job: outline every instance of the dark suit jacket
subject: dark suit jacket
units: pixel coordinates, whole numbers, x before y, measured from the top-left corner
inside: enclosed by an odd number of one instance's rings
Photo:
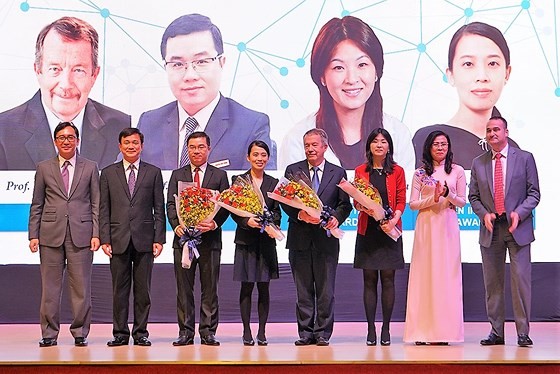
[[[282,207],[289,217],[289,222],[286,247],[291,250],[309,250],[312,242],[318,250],[339,250],[339,240],[334,237],[328,237],[324,229],[317,225],[309,224],[298,219],[299,210],[282,204]],[[352,209],[348,195],[336,185],[344,178],[346,179],[346,171],[340,167],[326,161],[318,192],[318,195],[323,204],[335,209],[335,216],[341,225],[349,215]],[[308,162],[305,160],[288,166],[285,173],[286,177],[302,172],[310,177],[308,166]]]
[[[261,235],[260,230],[261,229],[249,227],[247,223],[249,218],[242,217],[232,214],[232,217],[237,224],[237,227],[234,241],[236,244],[247,245],[253,244],[254,242],[259,241],[262,247],[268,246],[276,247],[276,240],[264,232]],[[279,180],[265,173],[263,179],[260,189],[264,198],[264,202],[269,211],[273,214],[274,223],[280,228],[281,214],[280,204],[275,200],[268,197],[267,192],[272,192]],[[248,171],[242,175],[246,177],[250,176],[250,171]],[[237,177],[237,176],[232,177],[232,185]]]
[[[168,185],[167,204],[167,217],[172,229],[174,229],[179,225],[179,221],[176,209],[175,199],[175,195],[178,195],[178,181],[189,182],[193,182],[192,176],[191,165],[190,164],[182,168],[173,171]],[[217,223],[217,229],[206,232],[202,234],[202,243],[197,247],[199,251],[210,250],[222,250],[221,231],[221,226],[225,221],[229,215],[228,211],[224,209],[220,209],[213,220]],[[202,182],[201,187],[214,190],[221,191],[229,188],[227,173],[221,169],[208,165]],[[173,248],[180,248],[179,241],[179,237],[175,234],[173,244]]]
[[[67,223],[69,224],[73,244],[77,247],[90,247],[92,237],[99,237],[99,173],[96,163],[77,155],[74,174],[70,191],[67,197],[61,174],[58,155],[50,159],[40,162],[37,167],[28,227],[28,239],[39,239],[39,244],[51,247],[58,247],[62,245],[66,236]]]
[[[56,152],[51,131],[41,101],[40,90],[30,100],[23,104],[0,114],[0,170],[35,170],[39,162],[56,156]],[[95,162],[102,168],[114,162],[119,154],[118,141],[118,135],[123,128],[130,127],[131,123],[130,116],[121,112],[89,99],[86,105],[82,130],[80,134],[80,155]]]
[[[220,100],[210,118],[205,131],[211,139],[211,150],[208,161],[210,164],[220,161],[229,160],[230,165],[223,168],[229,170],[243,170],[251,167],[246,158],[247,150],[250,143],[255,140],[262,140],[271,148],[271,155],[267,168],[276,170],[276,147],[270,139],[270,125],[268,115],[248,109],[230,98],[220,96]],[[137,126],[145,136],[145,141],[142,155],[143,159],[165,170],[175,170],[178,166],[179,137],[178,136],[179,122],[178,105],[176,100],[157,109],[145,112],[141,116]]]
[[[534,241],[532,214],[533,209],[537,206],[540,200],[540,192],[538,176],[535,160],[531,153],[509,146],[507,158],[507,166],[505,178],[505,202],[506,216],[511,226],[510,212],[516,211],[520,219],[517,229],[513,232],[513,236],[518,245],[523,246]],[[469,200],[473,210],[481,221],[480,227],[479,244],[485,247],[490,247],[493,233],[486,229],[482,221],[486,213],[496,212],[494,202],[492,160],[492,152],[489,151],[474,159],[471,170],[471,179],[469,189]]]
[[[125,252],[131,239],[136,250],[140,252],[152,252],[152,243],[165,243],[165,206],[163,190],[163,181],[160,169],[148,163],[141,161],[139,167],[134,191],[131,197],[126,178],[123,162],[119,162],[102,169],[100,180],[101,199],[100,204],[100,240],[102,244],[111,243],[113,253],[120,254]]]

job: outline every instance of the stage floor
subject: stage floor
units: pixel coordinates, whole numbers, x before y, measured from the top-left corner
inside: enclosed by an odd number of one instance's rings
[[[217,337],[222,343],[219,347],[201,346],[199,338],[195,338],[195,345],[174,348],[170,343],[176,338],[177,328],[175,324],[149,324],[151,347],[140,347],[131,345],[113,348],[107,347],[106,343],[111,337],[111,324],[93,325],[89,339],[89,347],[75,348],[67,325],[62,325],[57,347],[39,348],[40,330],[39,325],[0,325],[0,365],[69,365],[86,364],[90,365],[147,364],[253,365],[274,364],[358,364],[362,363],[395,364],[424,364],[428,363],[453,364],[560,364],[560,323],[554,322],[531,323],[531,337],[535,343],[532,348],[517,347],[514,323],[506,323],[506,346],[483,347],[479,345],[480,339],[486,336],[489,330],[489,323],[465,323],[465,343],[446,346],[418,346],[402,343],[404,323],[393,323],[391,327],[392,345],[385,347],[380,346],[370,347],[365,345],[365,323],[336,323],[330,346],[326,347],[310,346],[298,347],[293,344],[296,339],[296,323],[270,323],[267,327],[268,347],[244,347],[241,342],[242,326],[237,323],[220,324]],[[258,326],[252,326],[255,334]]]

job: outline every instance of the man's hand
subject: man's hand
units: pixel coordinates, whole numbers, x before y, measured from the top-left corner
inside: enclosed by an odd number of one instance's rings
[[[38,251],[39,249],[39,239],[31,239],[29,243],[29,247],[32,253],[34,253]]]
[[[101,246],[101,247],[104,253],[110,258],[112,258],[112,249],[111,244],[107,243],[106,243]]]
[[[326,225],[325,224],[325,229],[332,230],[338,227],[339,225],[339,223],[336,217],[332,216],[331,216],[328,221]]]
[[[303,221],[307,223],[314,224],[319,224],[320,222],[320,218],[316,218],[310,215],[304,210],[300,210],[298,214],[298,219]]]
[[[518,214],[516,211],[512,211],[510,214],[511,221],[511,225],[508,230],[509,230],[510,233],[512,233],[517,229],[520,219]]]
[[[163,248],[162,244],[158,243],[153,243],[153,252],[154,258],[157,258],[161,253]]]
[[[174,230],[175,234],[179,237],[183,236],[185,232],[186,228],[186,227],[180,224],[181,225],[176,226]]]
[[[91,241],[91,245],[90,250],[93,251],[97,251],[99,249],[100,245],[100,239],[96,237],[92,237]]]
[[[489,232],[492,232],[493,230],[493,224],[496,218],[496,215],[493,213],[486,213],[484,217],[484,225]]]
[[[216,221],[212,220],[204,219],[206,220],[202,220],[196,227],[197,229],[203,233],[213,230],[215,230],[217,227]]]

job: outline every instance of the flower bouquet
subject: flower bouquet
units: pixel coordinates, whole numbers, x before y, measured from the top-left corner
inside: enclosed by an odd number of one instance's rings
[[[342,179],[338,186],[340,188],[366,209],[368,214],[381,223],[392,218],[393,213],[390,207],[386,211],[382,205],[382,200],[379,192],[369,181],[356,177],[353,182]],[[396,241],[403,233],[396,227],[390,232],[386,234]]]
[[[200,256],[197,247],[201,242],[201,231],[196,228],[199,223],[205,219],[213,219],[220,207],[210,200],[216,196],[219,192],[203,188],[197,187],[195,183],[178,181],[178,186],[179,196],[175,195],[176,208],[180,224],[186,227],[185,232],[180,238],[179,243],[183,248],[182,259],[181,263],[183,268],[189,268],[192,262],[193,258],[197,258]]]
[[[280,179],[273,192],[268,192],[268,196],[273,199],[297,209],[303,210],[312,217],[319,219],[321,227],[325,227],[330,217],[334,215],[334,209],[323,205],[316,192],[310,186],[310,182],[306,175],[302,173],[294,177],[289,178],[283,177]],[[339,239],[343,237],[344,233],[339,227],[331,230],[326,229],[328,237],[333,236]]]
[[[248,218],[253,217],[257,217],[261,224],[261,233],[266,232],[272,237],[280,241],[284,239],[284,235],[278,226],[274,222],[273,214],[267,208],[260,190],[252,181],[249,177],[243,176],[238,176],[231,187],[221,192],[218,196],[211,199],[213,202],[234,214],[239,216]]]

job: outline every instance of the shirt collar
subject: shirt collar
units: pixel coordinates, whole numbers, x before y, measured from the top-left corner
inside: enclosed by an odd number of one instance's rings
[[[503,158],[507,158],[508,153],[509,149],[509,143],[507,143],[505,147],[499,152],[497,152],[492,149],[492,159],[495,159],[495,157],[497,153],[501,153],[501,154]]]
[[[73,154],[75,155],[71,158],[67,160],[61,156],[59,155],[58,154],[59,167],[62,167],[65,161],[69,161],[71,166],[74,167],[76,166],[76,153]]]
[[[128,167],[132,164],[123,158],[123,164],[125,172],[127,169],[128,171]],[[131,163],[135,166],[136,170],[139,170],[140,158],[133,163]]]
[[[318,165],[319,171],[324,171],[324,168],[326,160],[323,160],[321,164]],[[311,170],[312,170],[313,166],[308,162],[308,169]]]
[[[203,108],[193,115],[189,115],[182,107],[178,101],[177,101],[179,117],[179,129],[181,130],[187,118],[191,117],[195,118],[198,124],[199,128],[203,131],[205,131],[210,118],[216,107],[220,99],[220,92],[207,106]]]

